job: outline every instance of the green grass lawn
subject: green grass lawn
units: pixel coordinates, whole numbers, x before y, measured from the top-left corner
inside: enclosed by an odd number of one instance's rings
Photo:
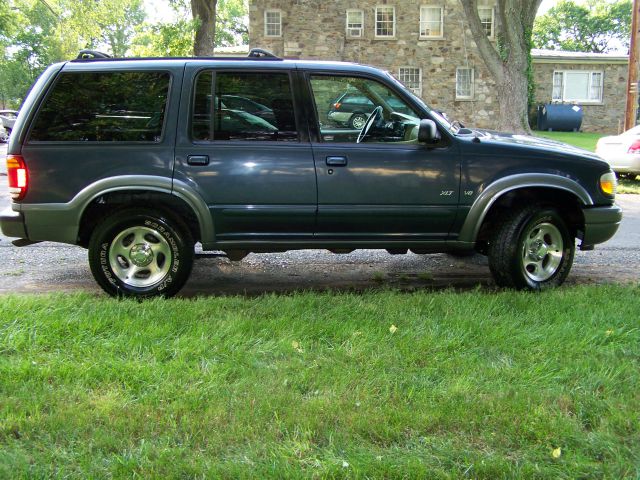
[[[595,151],[597,141],[605,135],[597,133],[573,132],[559,132],[533,131],[534,135],[562,142],[591,151]]]
[[[0,303],[0,478],[456,478],[639,478],[640,466],[640,286],[605,286],[564,288],[541,294],[491,291],[406,293],[382,291],[359,294],[314,293],[144,302],[120,301],[87,295],[3,296]]]

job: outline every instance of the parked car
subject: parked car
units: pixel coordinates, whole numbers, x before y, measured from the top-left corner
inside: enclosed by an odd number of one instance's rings
[[[376,105],[375,99],[369,98],[358,91],[359,92],[346,92],[338,96],[331,104],[327,117],[338,124],[347,126],[350,128],[359,130],[362,129]],[[390,108],[401,113],[408,113],[406,105],[392,97],[384,99]]]
[[[252,51],[247,59],[111,59],[95,52],[84,52],[77,60],[51,65],[36,82],[25,101],[8,146],[7,172],[12,204],[0,214],[1,231],[22,246],[43,240],[74,244],[88,249],[89,266],[98,284],[111,295],[143,297],[176,295],[191,273],[196,241],[204,251],[223,251],[233,261],[252,253],[314,248],[343,253],[362,248],[385,249],[392,253],[484,253],[497,286],[535,290],[561,285],[571,269],[577,240],[582,250],[589,250],[613,236],[623,216],[615,201],[616,179],[608,164],[589,152],[545,139],[461,127],[427,106],[387,72],[351,63],[283,60],[263,51]],[[350,93],[339,98],[364,106],[365,121],[326,123],[327,106],[337,91]],[[274,113],[271,121],[227,105],[221,100],[233,97],[254,98]]]
[[[15,122],[17,118],[18,112],[14,110],[0,110],[0,122],[5,129],[6,129],[9,134],[14,127]]]
[[[635,177],[640,174],[640,126],[636,126],[619,135],[603,137],[598,140],[596,147],[596,153],[606,161],[616,173],[622,174]]]

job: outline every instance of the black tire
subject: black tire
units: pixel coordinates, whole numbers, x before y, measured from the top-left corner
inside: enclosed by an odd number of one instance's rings
[[[119,210],[105,218],[93,231],[89,244],[88,254],[91,271],[98,284],[110,295],[114,296],[144,298],[159,296],[170,297],[174,295],[184,286],[192,269],[194,254],[194,243],[190,231],[181,221],[161,212],[139,208]]]
[[[348,122],[348,124],[349,128],[353,129],[360,130],[363,128],[366,123],[368,117],[366,114],[362,113],[354,113],[350,118]]]
[[[488,248],[489,266],[497,286],[519,289],[536,290],[557,287],[564,282],[571,268],[575,251],[575,238],[570,232],[565,222],[556,209],[537,205],[518,207],[499,224]]]

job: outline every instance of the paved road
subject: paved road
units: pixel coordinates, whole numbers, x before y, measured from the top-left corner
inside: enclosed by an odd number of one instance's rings
[[[305,250],[278,254],[252,254],[240,262],[231,262],[224,258],[206,258],[196,262],[190,280],[182,292],[183,296],[205,295],[256,294],[271,292],[291,292],[305,290],[361,290],[386,285],[408,290],[446,287],[467,288],[479,285],[493,286],[486,259],[479,255],[464,259],[455,258],[448,255],[394,255],[372,250],[357,251],[347,255],[336,255],[323,251]],[[0,293],[19,292],[80,291],[101,292],[94,282],[88,266],[86,251],[82,248],[46,242],[23,248],[15,248],[8,238],[0,235]],[[618,233],[613,239],[590,252],[578,252],[568,283],[609,283],[640,280],[640,195],[620,195],[618,200],[625,212],[625,217]],[[7,179],[4,173],[4,149],[0,149],[0,211],[8,205]]]

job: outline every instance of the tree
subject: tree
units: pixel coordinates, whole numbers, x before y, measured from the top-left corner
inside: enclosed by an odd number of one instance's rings
[[[105,49],[117,56],[124,56],[129,49],[135,25],[145,18],[141,0],[48,0],[44,2],[40,0],[13,0],[9,2],[0,0],[0,101],[17,107],[24,97],[29,87],[49,64],[74,58],[82,48]]]
[[[191,7],[193,19],[197,22],[197,26],[195,34],[194,51],[194,56],[213,56],[215,44],[216,18],[216,12],[217,0],[191,0]]]
[[[621,47],[628,48],[630,35],[632,5],[630,0],[617,0],[613,2],[606,2],[602,0],[590,0],[585,4],[577,4],[571,0],[563,0],[553,7],[544,15],[537,18],[534,25],[533,36],[533,43],[536,47],[545,49],[602,53]]]
[[[477,0],[460,0],[466,15],[473,39],[483,60],[494,80],[499,104],[498,130],[525,133],[531,133],[528,121],[528,109],[531,38],[535,16],[542,0],[498,0],[496,8],[497,40],[495,46],[488,38],[479,17]]]

